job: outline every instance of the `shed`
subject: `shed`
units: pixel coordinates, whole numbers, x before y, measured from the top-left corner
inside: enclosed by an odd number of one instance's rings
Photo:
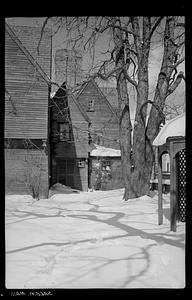
[[[90,165],[91,169],[89,173],[90,178],[89,183],[90,181],[90,188],[105,190],[111,190],[119,188],[123,188],[123,182],[121,164],[121,152],[120,150],[102,146],[95,144],[91,144],[92,149],[90,152]]]
[[[171,231],[176,231],[176,222],[178,221],[185,222],[186,216],[186,162],[185,139],[185,113],[184,113],[166,123],[162,128],[157,136],[153,142],[153,146],[158,147],[158,221],[160,226],[163,222],[163,212],[162,189],[162,155],[165,153],[169,153],[170,157],[170,227]]]

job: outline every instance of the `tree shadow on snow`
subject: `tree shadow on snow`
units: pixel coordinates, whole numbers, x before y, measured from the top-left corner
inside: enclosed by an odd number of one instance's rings
[[[87,203],[93,207],[88,210],[75,210],[77,212],[85,213],[83,214],[70,214],[68,213],[74,210],[62,209],[57,207],[58,211],[56,214],[47,214],[32,212],[21,210],[16,209],[16,213],[23,213],[25,215],[21,216],[22,220],[18,220],[12,223],[21,222],[25,220],[37,218],[48,218],[63,217],[67,216],[68,217],[87,220],[95,222],[103,223],[121,230],[125,232],[125,235],[120,234],[120,235],[108,237],[104,237],[103,240],[112,240],[117,238],[134,236],[132,237],[139,237],[143,239],[148,239],[154,241],[159,244],[166,244],[184,249],[185,245],[182,243],[184,240],[184,233],[175,235],[170,233],[171,234],[161,233],[149,233],[140,229],[121,223],[120,220],[122,218],[126,215],[125,213],[112,211],[99,211],[99,205],[93,204],[88,201]],[[7,251],[7,253],[12,253],[26,250],[37,247],[50,245],[57,246],[63,246],[72,243],[57,243],[52,242],[48,243],[42,243],[34,245],[13,250]],[[114,215],[106,219],[102,219],[98,217],[98,214],[107,216],[108,215]],[[85,239],[76,242],[72,242],[74,244],[87,242],[93,239]],[[177,240],[172,240],[170,237],[173,236],[177,238]],[[94,214],[89,215],[90,212]],[[50,209],[54,209],[53,207]],[[18,218],[18,214],[16,214]]]
[[[98,211],[99,207],[98,205],[92,204],[90,204],[94,206],[94,208],[92,208],[88,211],[95,212],[98,214],[106,214],[104,215],[111,214],[109,215],[114,214],[114,216],[106,220],[100,219],[97,216],[84,214],[84,215],[79,214],[77,215],[67,215],[73,218],[77,218],[90,220],[91,221],[104,223],[106,224],[122,230],[126,232],[129,236],[138,236],[144,239],[150,239],[160,244],[164,243],[167,244],[184,249],[185,247],[182,241],[184,241],[184,233],[176,236],[179,238],[176,240],[174,240],[164,237],[164,235],[170,236],[168,234],[160,233],[148,233],[144,231],[128,225],[124,224],[119,221],[119,220],[126,215],[124,214],[126,213],[110,211],[112,212],[102,211]]]
[[[91,269],[87,270],[83,272],[80,271],[80,275],[77,275],[73,274],[71,279],[68,279],[67,281],[59,283],[63,286],[65,284],[69,285],[71,283],[75,282],[80,279],[90,274],[91,273],[99,276],[103,269],[108,266],[114,264],[118,262],[124,261],[128,263],[129,265],[130,261],[132,261],[134,265],[134,259],[136,263],[140,260],[146,261],[144,267],[140,268],[140,270],[133,275],[131,275],[131,272],[128,267],[127,271],[128,271],[124,279],[114,280],[109,284],[106,283],[104,286],[108,288],[112,286],[112,287],[121,288],[127,287],[129,284],[137,278],[143,276],[148,270],[150,266],[150,257],[149,250],[152,246],[157,245],[154,243],[149,245],[145,247],[137,247],[139,250],[139,252],[134,253],[131,255],[121,258],[114,258],[100,257],[100,259],[104,260],[104,262],[98,266],[92,268],[92,264],[96,262],[98,260],[98,256],[94,256],[93,255],[92,260],[90,256],[81,257],[83,256],[76,257],[80,260],[83,258],[83,260],[88,260],[88,264],[87,265],[82,267],[83,268],[91,266]],[[109,276],[110,277],[111,272],[105,276]],[[67,274],[70,278],[71,274],[71,273]],[[118,272],[117,268],[115,272]],[[103,287],[103,283],[102,281],[102,285]]]
[[[129,271],[129,267],[127,267],[127,276],[121,282],[117,282],[118,287],[126,287],[136,279],[141,278],[148,270],[150,266],[150,255],[149,251],[151,247],[157,244],[166,244],[184,249],[184,234],[162,233],[150,233],[123,223],[121,220],[127,213],[112,211],[100,211],[100,206],[87,201],[87,204],[91,205],[90,210],[75,210],[79,214],[71,214],[74,210],[66,209],[55,207],[50,208],[50,212],[54,209],[57,209],[56,213],[40,213],[16,209],[12,214],[22,219],[14,222],[17,222],[37,218],[46,218],[65,217],[67,212],[68,217],[96,222],[105,224],[116,229],[121,229],[122,233],[113,236],[103,237],[103,241],[120,239],[126,237],[139,237],[143,239],[148,239],[156,243],[151,244],[144,247],[139,247],[138,245],[139,252],[133,254],[122,258],[101,258],[105,260],[98,266],[93,267],[88,256],[87,257],[89,270],[86,270],[77,275],[73,273],[72,278],[62,283],[64,284],[76,281],[84,276],[88,275],[90,273],[95,273],[98,271],[102,271],[106,267],[120,261],[124,261],[128,263],[136,261],[143,260],[144,264],[133,274]],[[71,246],[95,241],[93,238],[88,238],[80,240],[65,242],[45,242],[16,249],[5,252],[9,254],[33,249],[38,247],[51,246],[61,247],[69,245]],[[103,216],[109,217],[107,219],[99,218]],[[164,214],[168,214],[168,211],[164,210]],[[77,259],[83,259],[80,255]],[[175,236],[176,240],[170,238]],[[99,258],[96,256],[95,260]],[[46,210],[49,210],[47,207]]]

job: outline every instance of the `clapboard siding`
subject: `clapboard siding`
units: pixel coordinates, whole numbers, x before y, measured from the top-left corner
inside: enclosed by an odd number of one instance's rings
[[[84,118],[79,109],[73,98],[74,97],[69,97],[68,100],[68,104],[70,112],[70,116],[72,127],[72,141],[68,142],[69,143],[56,141],[53,146],[54,151],[58,157],[68,157],[66,158],[73,157],[79,158],[83,157],[87,158],[88,156],[88,123]],[[52,135],[54,135],[57,130],[57,126],[58,118],[57,119],[58,110],[57,106],[53,106],[52,111],[51,124],[52,122]],[[58,120],[65,122],[66,120],[64,116],[63,116]],[[58,104],[57,98],[56,97],[55,100]]]
[[[63,98],[58,99],[57,96],[61,97],[62,93],[59,89],[52,101],[51,116],[51,142],[52,164],[52,179],[51,177],[52,184],[59,182],[63,184],[68,185],[80,190],[87,191],[88,187],[88,166],[87,162],[88,154],[88,129],[89,123],[88,121],[81,111],[81,109],[76,101],[73,96],[69,96],[67,100],[64,91],[63,94]],[[60,122],[68,122],[68,119],[71,125],[71,137],[70,141],[63,142],[59,140],[57,136],[58,124]],[[62,114],[57,112],[61,112],[63,105],[69,107],[68,116]],[[78,167],[78,159],[82,159],[84,162],[84,167]],[[71,166],[66,172],[65,165],[72,161],[74,166]]]
[[[5,138],[29,138],[38,139],[47,138],[48,116],[48,86],[38,71],[22,51],[18,45],[6,31],[5,42],[5,87],[8,94],[6,92],[5,103]],[[49,47],[49,60],[51,51]],[[32,37],[31,42],[32,44]]]
[[[48,76],[50,77],[51,71],[51,59],[50,55],[51,43],[51,33],[52,35],[51,29],[47,28],[45,28],[42,36],[41,42],[39,48],[39,54],[37,50],[38,45],[41,35],[41,27],[18,26],[10,26],[22,43],[41,67]]]
[[[40,185],[40,197],[47,197],[48,189],[48,156],[42,151],[35,150],[17,149],[5,149],[5,190],[6,194],[12,193],[25,194],[30,193],[32,196],[32,189],[30,185],[33,181],[35,185],[38,181]],[[38,175],[40,176],[38,180]]]
[[[14,140],[17,144],[21,143],[21,148],[13,149],[5,149],[5,189],[6,193],[19,193],[17,194],[29,193],[34,196],[33,190],[39,185],[39,197],[48,197],[49,182],[48,173],[48,157],[44,150],[37,150],[21,149],[25,146],[20,142],[26,139],[36,140],[41,146],[43,141],[48,139],[48,105],[49,93],[48,80],[45,74],[50,75],[51,57],[51,38],[45,35],[42,40],[39,57],[34,52],[35,47],[37,46],[40,29],[18,27],[14,27],[16,35],[14,33],[6,23],[5,40],[5,138]]]
[[[104,136],[100,140],[103,146],[107,147],[111,147],[119,150],[119,142],[118,144],[119,136],[119,128],[118,121],[117,117],[113,111],[111,110],[110,105],[103,94],[99,92],[99,88],[90,80],[85,86],[82,91],[77,97],[77,100],[86,112],[88,116],[91,121],[91,127],[90,127],[92,134],[93,140],[94,142],[94,137],[93,132],[98,135]],[[88,106],[89,100],[94,100],[94,111],[88,112]]]

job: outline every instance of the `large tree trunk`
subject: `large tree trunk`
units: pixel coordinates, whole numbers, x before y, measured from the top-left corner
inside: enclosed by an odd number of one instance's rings
[[[134,190],[133,192],[131,183],[132,161],[131,155],[132,145],[132,127],[130,118],[129,103],[129,97],[127,89],[127,83],[124,72],[122,71],[125,66],[124,48],[123,41],[123,33],[117,28],[114,32],[114,39],[116,50],[116,67],[121,69],[116,72],[117,92],[118,96],[119,118],[119,138],[120,142],[121,158],[122,170],[124,182],[125,191],[124,195],[124,199],[127,199],[127,194],[129,191],[129,196],[134,195]]]
[[[122,168],[124,179],[125,188],[124,199],[126,200],[148,194],[150,187],[150,180],[155,157],[154,150],[152,146],[152,142],[159,132],[159,127],[163,120],[162,113],[168,93],[170,80],[173,70],[175,56],[177,48],[174,44],[174,39],[175,17],[166,17],[164,36],[164,51],[161,69],[159,74],[152,108],[146,125],[146,116],[148,101],[149,84],[148,81],[148,62],[150,47],[152,30],[151,25],[150,18],[146,17],[143,18],[143,31],[141,40],[139,24],[137,17],[132,17],[132,24],[134,32],[134,41],[137,54],[138,72],[138,84],[135,85],[137,93],[137,103],[132,140],[132,128],[130,119],[129,104],[129,99],[127,91],[127,78],[130,83],[134,82],[121,71],[116,72],[117,84],[118,100],[120,112],[120,144],[121,150]],[[114,39],[116,50],[116,67],[120,67],[125,68],[125,63],[124,56],[122,51],[123,47],[123,35],[121,30],[117,29],[114,32]]]
[[[122,164],[123,171],[125,183],[125,188],[124,199],[127,200],[131,198],[135,198],[146,194],[149,192],[149,188],[151,172],[153,163],[153,154],[148,147],[146,150],[145,128],[145,124],[147,107],[146,105],[142,111],[143,113],[143,119],[141,116],[140,111],[141,107],[148,99],[148,92],[149,88],[148,79],[148,60],[150,47],[149,42],[149,20],[147,17],[144,21],[143,36],[145,43],[141,43],[139,36],[139,28],[138,19],[134,20],[135,31],[137,37],[135,38],[136,50],[138,54],[138,85],[136,86],[137,96],[137,105],[134,125],[133,138],[133,142],[130,135],[129,138],[130,144],[126,144],[124,136],[120,135],[121,146]],[[124,123],[120,122],[120,129],[122,133]],[[130,115],[128,121],[130,123]],[[132,133],[129,131],[129,135]],[[131,126],[126,126],[129,128]]]

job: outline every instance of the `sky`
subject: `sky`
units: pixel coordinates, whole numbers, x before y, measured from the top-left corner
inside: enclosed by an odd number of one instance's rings
[[[149,63],[149,99],[152,100],[154,95],[155,86],[161,63],[162,55],[162,48],[160,43],[156,43],[150,52]],[[7,22],[12,25],[40,26],[42,26],[43,22],[46,18],[32,18],[15,17],[6,19]],[[53,47],[53,60],[54,62],[55,53],[57,49],[66,48],[66,33],[64,29],[54,34],[52,41]],[[169,102],[182,103],[185,101],[185,83],[182,81],[180,85],[177,89],[168,99]],[[107,36],[103,35],[98,41],[96,45],[95,54],[96,58],[101,60],[105,57],[100,54],[108,49],[108,40]],[[84,74],[87,73],[91,65],[91,61],[89,53],[83,53],[82,67]],[[103,81],[98,82],[100,86],[109,87],[115,87],[115,81]],[[185,71],[185,62],[178,67],[178,73],[180,70]],[[52,80],[54,80],[54,63],[53,65],[52,73],[53,77]],[[51,28],[51,22],[48,21],[47,26]],[[134,88],[130,88],[131,94],[133,95]]]

